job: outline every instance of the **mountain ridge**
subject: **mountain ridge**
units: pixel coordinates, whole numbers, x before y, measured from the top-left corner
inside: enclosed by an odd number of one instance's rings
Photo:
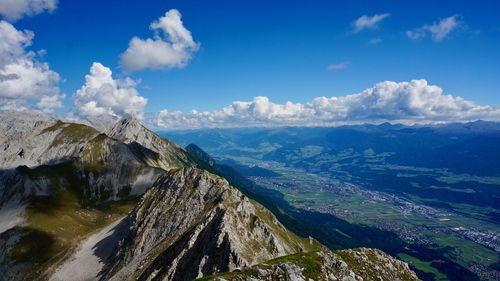
[[[0,270],[5,272],[4,280],[189,280],[226,271],[241,270],[280,256],[327,249],[312,238],[300,238],[285,228],[267,209],[243,195],[224,179],[200,168],[184,149],[148,130],[133,117],[125,116],[104,133],[82,124],[67,123],[54,119],[43,119],[37,126],[26,123],[19,130],[25,138],[14,144],[14,136],[9,141],[9,148],[0,152],[4,169],[0,171],[0,215],[10,203],[23,209],[18,215],[23,219],[0,233]],[[2,127],[3,132],[10,132],[17,124]],[[14,153],[15,149],[23,149],[23,157]],[[35,145],[41,139],[42,149]]]

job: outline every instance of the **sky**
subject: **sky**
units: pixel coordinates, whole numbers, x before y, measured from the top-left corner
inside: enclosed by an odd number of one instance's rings
[[[280,1],[177,1],[93,0],[0,0],[0,109],[33,109],[56,113],[67,118],[79,119],[106,114],[120,116],[129,112],[153,126],[166,129],[207,127],[303,125],[325,125],[379,121],[410,122],[437,122],[468,121],[480,119],[500,121],[500,4],[495,1],[404,1],[298,1],[294,0]]]

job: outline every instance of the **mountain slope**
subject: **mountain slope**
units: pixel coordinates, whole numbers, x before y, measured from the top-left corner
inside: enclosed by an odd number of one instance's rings
[[[40,115],[36,115],[33,120],[12,118],[6,118],[2,125],[2,134],[5,138],[0,151],[0,213],[5,213],[8,209],[12,213],[22,213],[23,207],[30,199],[53,195],[59,191],[68,189],[73,184],[75,189],[82,197],[82,201],[93,201],[116,200],[123,198],[131,194],[140,194],[155,181],[164,169],[185,166],[187,162],[180,162],[177,158],[185,157],[185,153],[180,147],[168,154],[161,155],[146,148],[135,142],[127,144],[109,137],[90,127],[81,124],[67,123],[49,118],[39,121]],[[52,166],[66,166],[65,172],[55,174],[50,172]],[[4,225],[11,217],[1,218],[0,224]]]
[[[11,172],[20,166],[26,166],[30,169],[35,169],[42,166],[58,165],[63,163],[72,165],[78,172],[80,181],[86,183],[87,188],[85,196],[89,199],[118,199],[118,194],[126,189],[134,194],[143,193],[146,186],[150,186],[154,182],[161,171],[156,168],[164,170],[190,165],[190,162],[185,151],[167,140],[161,138],[140,125],[137,120],[130,118],[120,120],[115,126],[120,128],[120,132],[114,131],[109,136],[83,124],[62,122],[46,115],[4,112],[0,114],[3,122],[0,128],[0,132],[3,137],[0,152],[0,168],[3,173]],[[45,192],[42,187],[47,185],[45,181],[34,188],[38,192]],[[33,188],[29,188],[24,184],[27,193],[31,193]],[[101,191],[112,194],[104,196]]]
[[[49,130],[45,130],[59,122],[55,118],[42,114],[30,112],[19,112],[5,111],[0,113],[0,117],[1,121],[0,126],[0,169],[6,169],[15,168],[21,165],[33,166],[50,163],[73,155],[78,151],[79,147],[75,143],[67,144],[62,141],[56,142],[58,134],[62,131]],[[89,139],[98,132],[88,126],[89,130],[82,131],[82,134],[88,134]],[[51,146],[55,141],[57,145]],[[78,138],[73,140],[78,143]]]
[[[135,142],[126,143],[111,137],[83,124],[66,123],[46,115],[28,112],[1,112],[2,122],[0,127],[2,139],[0,154],[0,251],[4,254],[0,263],[0,272],[6,272],[7,279],[23,279],[41,274],[49,265],[56,263],[76,245],[91,233],[107,225],[120,216],[126,215],[133,207],[135,197],[143,193],[169,168],[177,168],[190,165],[184,150],[175,146],[162,155]],[[45,249],[36,244],[37,240],[46,241]],[[150,134],[154,134],[144,128]]]
[[[106,268],[101,272],[90,272],[92,276],[101,275],[106,279],[119,280],[191,280],[197,277],[218,272],[229,271],[259,263],[269,259],[298,252],[309,251],[321,248],[315,240],[299,238],[284,228],[269,211],[244,196],[221,178],[205,171],[194,168],[183,168],[162,177],[148,190],[132,213],[125,218],[117,228],[128,230],[124,232],[117,231],[114,239],[103,240],[97,250],[111,248],[116,249],[116,255],[102,257],[106,262]],[[60,270],[68,271],[64,266]]]

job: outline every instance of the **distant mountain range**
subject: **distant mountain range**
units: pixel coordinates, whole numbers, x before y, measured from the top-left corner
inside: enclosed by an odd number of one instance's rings
[[[433,126],[419,126],[411,127],[391,124],[332,127],[305,127],[237,129],[213,129],[186,131],[178,131],[162,134],[182,145],[195,143],[214,155],[227,155],[239,157],[257,156],[266,161],[277,161],[289,166],[303,168],[309,171],[316,171],[336,173],[343,170],[357,175],[365,181],[371,182],[377,188],[390,189],[396,192],[415,192],[414,188],[402,186],[397,187],[385,182],[388,178],[379,179],[372,169],[362,168],[366,160],[365,154],[371,154],[371,164],[379,160],[379,165],[407,166],[446,170],[453,173],[474,176],[496,177],[500,175],[500,165],[496,165],[500,157],[500,123],[478,121],[470,123],[462,123]],[[476,198],[466,198],[461,194],[447,193],[442,196],[456,196],[456,201],[480,205],[488,205],[500,209],[500,191],[496,188],[485,187],[477,189]],[[435,190],[427,190],[435,194]]]
[[[385,152],[391,152],[395,155],[388,157],[388,162],[395,164],[442,168],[449,169],[456,172],[483,175],[495,175],[500,174],[500,166],[494,164],[496,159],[500,159],[500,150],[497,146],[500,142],[500,123],[481,121],[467,123],[455,123],[443,125],[423,126],[413,126],[393,125],[386,123],[379,125],[365,125],[330,127],[296,127],[274,128],[228,129],[209,129],[168,132],[161,135],[169,136],[182,145],[193,143],[210,150],[217,150],[230,149],[230,144],[237,144],[241,147],[260,147],[269,144],[268,150],[273,153],[265,156],[281,160],[288,152],[303,146],[318,146],[330,151],[337,152],[348,149],[360,151],[371,149],[378,153]],[[443,155],[448,157],[439,157]]]

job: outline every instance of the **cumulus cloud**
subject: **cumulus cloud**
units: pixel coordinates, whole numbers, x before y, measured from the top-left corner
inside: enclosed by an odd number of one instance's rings
[[[52,95],[54,96],[42,96],[42,97],[38,102],[36,105],[38,108],[45,109],[49,109],[62,108],[63,106],[61,99],[62,98],[64,98],[64,96],[61,97],[57,95]]]
[[[129,47],[121,56],[121,65],[128,71],[137,71],[147,69],[182,68],[189,62],[192,56],[199,48],[199,44],[194,41],[190,31],[184,27],[179,10],[172,9],[166,12],[164,16],[150,24],[150,29],[154,31],[155,35],[153,38],[142,39],[134,36],[129,43]]]
[[[383,14],[376,14],[372,16],[370,16],[364,15],[355,20],[352,25],[353,25],[354,32],[359,32],[365,29],[369,29],[377,27],[382,21],[390,16],[390,14],[389,13],[385,13]]]
[[[329,71],[333,71],[345,69],[349,66],[350,62],[339,62],[341,63],[332,64],[327,67],[328,72]]]
[[[459,15],[455,15],[440,20],[430,25],[425,25],[419,28],[407,31],[406,32],[407,37],[413,40],[418,40],[424,38],[429,34],[433,40],[438,42],[443,40],[459,27],[463,25],[463,23]]]
[[[179,129],[217,127],[290,126],[328,126],[345,124],[376,123],[389,121],[409,124],[420,123],[483,120],[500,120],[500,108],[479,105],[471,101],[450,95],[446,95],[440,87],[428,84],[427,80],[413,80],[408,82],[397,82],[387,81],[379,83],[359,93],[337,97],[318,97],[304,104],[289,102],[282,104],[271,102],[267,97],[259,96],[250,101],[237,101],[219,110],[202,112],[194,110],[188,113],[164,110],[158,113],[152,122],[155,127],[166,129]]]
[[[129,78],[121,79],[113,79],[111,70],[100,63],[94,62],[90,69],[90,73],[85,78],[85,83],[74,95],[74,104],[76,111],[76,115],[82,118],[86,118],[104,115],[121,116],[127,113],[142,119],[144,115],[144,109],[147,103],[147,99],[141,96],[136,89],[137,82]]]
[[[0,14],[4,18],[10,21],[15,21],[26,16],[31,16],[45,12],[53,12],[57,7],[58,0],[0,0]]]
[[[21,109],[33,107],[49,112],[62,107],[61,99],[63,98],[57,85],[60,79],[58,74],[50,69],[48,63],[40,62],[36,53],[26,50],[32,43],[34,36],[33,32],[25,30],[18,30],[8,22],[4,21],[0,21],[0,109]]]

